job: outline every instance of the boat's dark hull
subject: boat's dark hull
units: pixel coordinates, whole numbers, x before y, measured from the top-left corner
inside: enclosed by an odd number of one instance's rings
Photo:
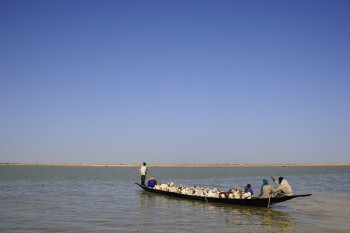
[[[150,188],[146,186],[143,186],[138,183],[134,183],[136,184],[146,191],[163,195],[182,198],[210,202],[217,203],[221,203],[235,205],[256,206],[268,207],[266,206],[271,205],[272,205],[277,203],[286,201],[294,198],[299,197],[311,196],[311,194],[310,194],[287,196],[279,198],[267,198],[259,199],[261,198],[245,199],[232,199],[224,198],[206,197],[187,195],[184,194],[165,191]]]

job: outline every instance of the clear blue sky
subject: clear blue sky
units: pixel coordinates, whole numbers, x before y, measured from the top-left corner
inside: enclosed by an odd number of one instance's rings
[[[153,1],[21,0],[0,0],[0,162],[39,163],[131,163],[145,161],[149,163],[322,163],[350,163],[350,1],[241,1],[199,0]]]

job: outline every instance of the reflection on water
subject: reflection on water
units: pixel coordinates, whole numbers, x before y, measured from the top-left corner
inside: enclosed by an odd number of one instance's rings
[[[293,232],[295,224],[294,220],[289,213],[283,210],[260,207],[238,206],[234,206],[217,203],[208,203],[200,201],[182,199],[174,197],[162,196],[157,194],[149,193],[142,191],[140,195],[140,212],[142,224],[146,226],[152,223],[152,215],[158,215],[162,216],[162,219],[171,215],[172,220],[167,220],[168,228],[167,232],[172,232],[172,227],[178,228],[180,223],[183,230],[189,229],[197,222],[205,222],[207,229],[203,229],[205,230],[217,228],[216,230],[220,229],[220,232],[230,232],[233,230],[240,230],[246,232],[255,232],[259,231],[274,232]]]
[[[147,225],[148,224],[147,213],[148,209],[147,204],[147,200],[148,200],[146,196],[144,195],[140,195],[140,219],[143,225]],[[151,204],[150,206],[152,206]]]
[[[294,224],[291,218],[287,212],[261,207],[234,206],[227,207],[227,205],[225,206],[219,207],[222,211],[223,214],[220,216],[224,218],[225,223],[231,225],[234,229],[240,228],[251,231],[255,231],[263,229],[267,231],[275,231],[292,232],[293,230]],[[212,211],[217,211],[217,206],[212,205],[208,208],[215,209]]]
[[[231,215],[226,217],[225,222],[232,225],[237,228],[237,227],[254,230],[259,229],[264,229],[264,231],[275,231],[292,232],[294,227],[294,223],[288,213],[271,209],[262,209],[264,210],[258,209],[247,208],[241,207],[243,208],[236,208],[232,210]]]

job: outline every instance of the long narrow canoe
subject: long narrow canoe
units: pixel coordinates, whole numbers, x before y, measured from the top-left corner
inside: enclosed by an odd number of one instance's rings
[[[313,194],[308,194],[298,195],[288,196],[277,198],[267,198],[237,199],[220,198],[212,197],[208,197],[189,195],[178,193],[160,190],[154,189],[147,186],[144,186],[138,183],[134,183],[137,185],[147,192],[155,193],[157,194],[188,199],[204,201],[206,202],[221,203],[235,205],[256,206],[267,207],[271,205],[289,200],[299,197],[303,197],[310,196]]]

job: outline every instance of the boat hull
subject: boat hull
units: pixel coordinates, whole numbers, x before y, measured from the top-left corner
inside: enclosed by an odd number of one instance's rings
[[[243,199],[231,199],[225,198],[205,197],[199,196],[180,194],[182,193],[177,193],[160,190],[150,188],[146,186],[143,186],[138,183],[134,183],[136,184],[144,190],[148,192],[154,193],[162,195],[176,197],[180,198],[196,200],[208,202],[219,203],[234,205],[255,206],[263,207],[267,207],[271,205],[289,200],[294,198],[301,197],[311,196],[311,194],[295,195],[291,196],[287,196],[279,198],[265,198],[259,199],[261,198]]]

